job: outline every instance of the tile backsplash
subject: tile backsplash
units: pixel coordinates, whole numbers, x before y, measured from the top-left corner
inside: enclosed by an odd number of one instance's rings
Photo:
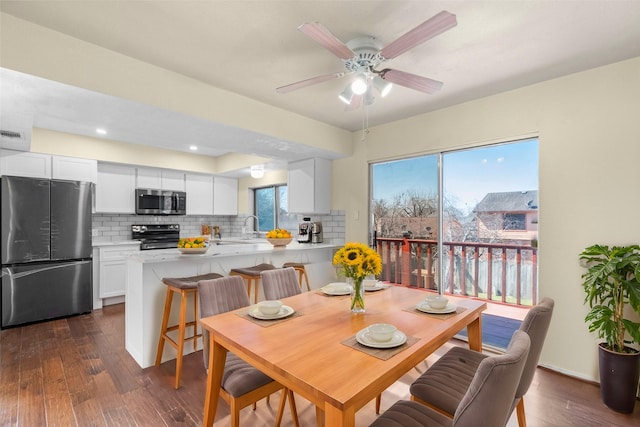
[[[220,225],[222,237],[241,237],[244,224],[249,215],[227,216],[157,216],[122,214],[93,214],[92,220],[93,242],[113,242],[131,240],[131,224],[180,224],[182,237],[201,235],[201,224]],[[335,210],[326,215],[311,215],[312,221],[321,221],[323,226],[323,236],[325,242],[336,241],[345,241],[345,212],[341,210]],[[290,230],[293,235],[297,235],[298,229]],[[303,215],[300,215],[298,222],[302,222]]]

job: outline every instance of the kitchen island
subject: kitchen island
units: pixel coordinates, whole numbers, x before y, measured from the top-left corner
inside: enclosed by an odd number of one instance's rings
[[[176,249],[145,251],[129,256],[127,260],[127,281],[125,301],[125,325],[126,349],[143,369],[155,363],[156,353],[166,294],[166,286],[162,282],[163,277],[186,277],[210,273],[218,273],[226,277],[232,268],[247,267],[263,263],[270,263],[279,268],[286,262],[304,262],[312,288],[319,288],[330,282],[337,281],[336,270],[332,264],[333,254],[343,243],[300,244],[294,241],[287,246],[275,248],[263,239],[256,239],[251,241],[223,240],[219,246],[214,241],[205,254],[182,254]],[[179,302],[177,296],[173,302],[170,324],[177,324],[179,311]],[[176,351],[172,346],[165,346],[162,362],[176,358]],[[189,303],[187,319],[193,319],[193,304]],[[193,345],[185,345],[185,354],[195,351]],[[202,349],[202,341],[199,339],[197,350]],[[260,286],[259,299],[263,299]]]

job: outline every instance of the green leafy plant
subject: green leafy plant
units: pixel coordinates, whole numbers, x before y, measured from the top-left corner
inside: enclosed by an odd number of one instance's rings
[[[640,245],[620,246],[593,245],[585,249],[580,255],[580,259],[586,262],[587,272],[582,275],[583,281],[582,285],[586,293],[584,302],[589,304],[590,310],[584,320],[589,324],[589,332],[597,332],[599,338],[604,339],[608,348],[613,351],[621,353],[636,352],[625,344],[640,343],[640,323],[624,317],[625,306],[629,305],[636,313],[640,314]],[[626,333],[632,340],[625,340]]]

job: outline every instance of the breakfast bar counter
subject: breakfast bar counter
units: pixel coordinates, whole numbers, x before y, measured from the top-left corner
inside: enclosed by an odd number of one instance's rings
[[[318,288],[328,283],[336,281],[336,271],[332,264],[333,253],[344,243],[301,244],[294,241],[285,247],[274,247],[265,240],[256,239],[244,242],[229,240],[222,241],[220,245],[213,243],[204,254],[182,254],[176,249],[142,251],[127,258],[127,282],[125,298],[125,331],[126,349],[143,369],[155,364],[156,352],[165,300],[166,287],[161,280],[166,277],[187,277],[211,273],[218,273],[226,277],[232,268],[247,267],[263,263],[269,263],[280,268],[285,262],[296,262],[305,263],[310,282],[312,288]],[[170,346],[165,346],[162,362],[176,358],[176,351]],[[179,301],[175,299],[172,310],[170,324],[177,324]],[[191,311],[187,313],[187,319],[193,319],[192,303],[187,304]],[[194,350],[191,344],[185,346],[185,352]],[[199,339],[197,350],[202,348],[202,343]],[[258,298],[263,299],[261,290]]]

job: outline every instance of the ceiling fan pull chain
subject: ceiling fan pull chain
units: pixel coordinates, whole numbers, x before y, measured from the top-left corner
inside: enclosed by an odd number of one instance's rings
[[[368,110],[369,106],[365,104],[364,102],[362,106],[363,110],[363,127],[361,140],[362,142],[366,142],[367,135],[369,134],[368,114]]]

